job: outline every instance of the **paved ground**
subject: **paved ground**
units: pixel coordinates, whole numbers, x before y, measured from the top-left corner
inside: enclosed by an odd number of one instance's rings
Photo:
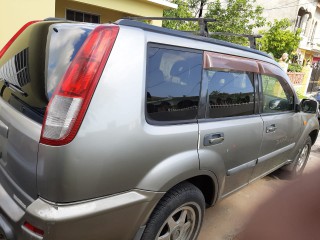
[[[250,215],[259,205],[263,201],[280,187],[287,183],[289,181],[277,179],[277,176],[270,175],[249,185],[238,192],[217,203],[214,207],[207,209],[203,226],[200,234],[198,240],[232,240],[236,234],[240,231],[243,225],[247,220]],[[307,165],[305,171],[307,173],[320,166],[320,136],[316,143],[312,148],[312,151]]]

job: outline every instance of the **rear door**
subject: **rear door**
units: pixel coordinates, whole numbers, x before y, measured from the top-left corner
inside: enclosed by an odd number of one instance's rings
[[[302,121],[300,114],[296,113],[294,109],[295,101],[295,97],[292,89],[285,78],[286,77],[281,69],[273,65],[266,63],[259,63],[261,66],[262,72],[260,80],[261,89],[261,115],[263,122],[263,139],[257,165],[254,170],[252,177],[253,180],[275,169],[284,164],[288,161],[290,151],[294,148],[300,134]]]
[[[71,24],[52,22],[40,22],[27,25],[12,39],[10,47],[9,44],[0,59],[0,183],[23,208],[30,203],[38,196],[37,185],[37,160],[38,148],[44,114],[51,95],[73,58],[92,29],[92,25],[85,26],[82,24]]]
[[[215,172],[221,180],[221,190],[220,194],[225,195],[247,184],[249,180],[257,160],[262,139],[262,133],[263,123],[261,118],[257,111],[257,91],[255,77],[259,67],[254,60],[208,52],[205,55],[203,78],[202,96],[206,99],[205,119],[199,120],[199,129],[200,133],[199,148],[200,165],[201,169],[207,169]]]

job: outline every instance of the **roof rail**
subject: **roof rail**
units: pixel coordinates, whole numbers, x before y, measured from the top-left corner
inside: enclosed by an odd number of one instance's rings
[[[248,38],[248,39],[250,43],[250,48],[255,49],[256,49],[257,43],[256,45],[256,40],[257,38],[261,38],[262,36],[263,35],[258,35],[252,34],[254,35],[246,34],[239,34],[223,32],[209,32],[209,36],[212,35],[217,35],[230,36],[243,37]]]
[[[183,21],[191,21],[198,22],[199,24],[200,30],[199,35],[201,36],[208,37],[209,35],[207,22],[216,22],[216,19],[208,18],[183,18],[165,17],[128,17],[123,19],[134,20],[164,20]]]
[[[124,19],[141,21],[142,20],[163,20],[184,21],[190,21],[199,22],[200,32],[194,31],[182,31],[184,32],[188,32],[192,33],[197,34],[204,37],[209,37],[212,35],[234,36],[239,37],[243,37],[248,38],[248,39],[250,43],[250,48],[255,49],[256,49],[256,39],[263,37],[260,35],[240,34],[231,33],[223,32],[209,32],[208,29],[208,23],[210,22],[214,22],[218,21],[216,19],[208,18],[184,18],[164,17],[125,17],[127,18],[122,18]]]
[[[69,21],[67,19],[63,18],[49,17],[42,20],[45,21]]]

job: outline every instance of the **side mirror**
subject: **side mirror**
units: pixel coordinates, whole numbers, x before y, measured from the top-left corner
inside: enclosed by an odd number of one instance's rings
[[[319,105],[317,101],[310,99],[303,99],[300,104],[300,108],[302,112],[314,114],[318,112],[318,105]]]

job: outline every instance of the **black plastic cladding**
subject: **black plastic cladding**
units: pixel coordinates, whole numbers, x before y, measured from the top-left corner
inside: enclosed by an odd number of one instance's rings
[[[258,54],[268,58],[272,59],[272,57],[266,53],[250,48],[235,44],[215,39],[207,37],[205,37],[194,35],[190,33],[173,30],[159,27],[151,25],[145,23],[132,20],[122,19],[121,19],[117,21],[116,20],[115,24],[139,28],[145,30],[168,35],[186,38],[190,39],[197,40],[204,42],[213,43],[219,45],[228,47]]]

